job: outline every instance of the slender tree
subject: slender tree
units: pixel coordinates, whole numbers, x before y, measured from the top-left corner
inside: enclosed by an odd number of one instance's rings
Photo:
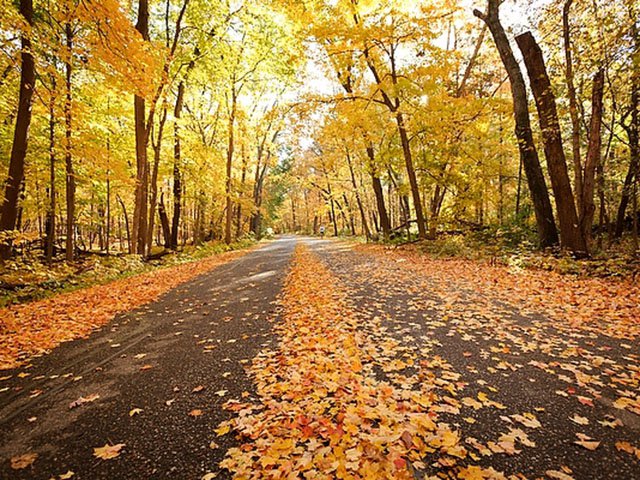
[[[25,161],[28,144],[28,134],[31,121],[31,112],[33,93],[35,82],[35,67],[30,36],[33,25],[33,7],[32,0],[20,0],[20,13],[26,23],[26,27],[21,34],[21,67],[18,108],[16,119],[9,166],[8,177],[5,185],[4,198],[0,220],[0,233],[15,230],[18,211],[19,196],[24,181]],[[11,243],[10,238],[0,238],[0,261],[9,258],[11,251]]]
[[[539,160],[532,133],[525,82],[521,71],[499,17],[500,0],[488,0],[486,14],[474,9],[474,15],[484,21],[488,27],[493,37],[501,59],[509,77],[512,96],[515,124],[515,130],[521,161],[524,168],[534,209],[540,246],[544,248],[558,244],[558,237],[546,183]]]

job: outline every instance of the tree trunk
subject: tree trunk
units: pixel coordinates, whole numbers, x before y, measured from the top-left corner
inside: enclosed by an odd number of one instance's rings
[[[239,200],[237,204],[236,215],[236,229],[235,238],[237,239],[241,236],[242,226],[242,200],[244,189],[244,185],[246,181],[247,163],[247,159],[246,157],[244,143],[241,146],[242,162],[241,179],[239,193]]]
[[[398,112],[396,114],[396,119],[400,136],[404,159],[411,190],[419,233],[418,234],[419,238],[423,239],[427,238],[427,232],[418,183],[413,164],[412,154],[404,120],[402,113]]]
[[[232,166],[234,150],[234,133],[235,119],[237,100],[235,84],[232,87],[232,103],[229,118],[228,146],[227,149],[226,174],[225,190],[226,200],[226,211],[225,234],[225,242],[228,246],[232,240],[232,218],[233,214],[232,207],[231,189],[232,175]]]
[[[160,200],[158,206],[158,212],[160,219],[163,235],[165,248],[171,248],[172,241],[171,234],[171,230],[164,202],[164,191],[161,195]]]
[[[31,109],[33,92],[35,84],[35,70],[34,61],[31,51],[31,43],[28,32],[21,35],[21,69],[18,108],[9,165],[8,177],[5,185],[4,200],[0,217],[0,232],[14,230],[16,224],[20,190],[24,180],[25,159],[28,145],[28,132],[31,120]],[[29,26],[33,26],[33,9],[32,0],[20,0],[20,13]],[[11,251],[11,241],[0,242],[0,260],[9,258]]]
[[[175,251],[178,247],[178,238],[182,209],[182,189],[181,154],[181,148],[180,127],[179,123],[181,116],[183,103],[184,85],[181,81],[178,89],[178,93],[174,110],[174,153],[173,176],[173,200],[174,204],[169,247]]]
[[[261,168],[259,169],[260,163],[257,164],[256,171],[254,189],[254,193],[253,197],[255,210],[251,217],[250,226],[252,232],[259,238],[261,235],[262,213],[261,211],[264,181],[268,165],[266,164]]]
[[[625,179],[620,202],[617,213],[614,237],[618,239],[622,236],[624,230],[626,211],[630,201],[637,181],[637,177],[640,173],[640,31],[636,22],[632,22],[632,35],[634,42],[634,50],[631,58],[634,66],[632,74],[630,112],[631,110],[631,122],[629,126],[624,125],[629,141],[630,160],[628,170]],[[630,12],[632,18],[635,18],[633,8]]]
[[[105,251],[108,256],[110,252],[111,219],[111,167],[110,163],[111,157],[111,148],[110,133],[108,133],[107,140],[107,158],[106,181],[106,206],[105,239]],[[110,100],[108,97],[108,111],[109,109]]]
[[[344,210],[341,209],[343,219],[350,229],[352,237],[356,235],[355,221],[351,204],[348,199],[345,193],[343,191],[342,197],[346,208],[348,213],[348,219],[346,216]]]
[[[331,215],[331,220],[333,225],[334,235],[336,237],[338,236],[338,232],[337,219],[335,209],[335,204],[331,191],[330,186],[328,186],[329,192],[330,211]]]
[[[297,231],[297,223],[296,214],[295,203],[293,197],[290,197],[291,210],[292,214],[292,230],[295,234]]]
[[[369,168],[374,192],[376,200],[376,204],[380,223],[380,230],[381,228],[385,240],[389,240],[391,228],[389,218],[385,204],[383,188],[381,181],[375,170],[375,154],[372,146],[367,146],[367,152],[370,162]]]
[[[626,176],[623,184],[622,193],[616,216],[616,222],[614,234],[614,239],[620,239],[624,231],[626,213],[631,198],[631,194],[633,187],[634,180],[640,161],[640,154],[633,152],[638,149],[636,147],[635,150],[631,144],[631,136],[629,136],[630,144],[630,161]]]
[[[118,194],[117,199],[121,206],[125,220],[126,231],[127,237],[128,254],[133,254],[133,244],[128,214],[127,213],[126,207],[121,197]]]
[[[148,188],[148,182],[149,172],[147,154],[148,133],[146,126],[145,98],[135,95],[134,102],[135,143],[136,149],[136,180],[132,238],[134,243],[135,254],[145,255],[147,232]],[[148,0],[138,0],[138,17],[136,25],[136,29],[142,36],[144,40],[149,40],[149,9]]]
[[[372,239],[371,235],[360,195],[359,189],[356,180],[350,155],[347,151],[346,157],[349,168],[351,181],[353,186],[357,204],[361,219],[363,230],[367,240]]]
[[[590,124],[589,143],[584,166],[584,173],[582,185],[582,198],[579,204],[581,206],[579,222],[583,237],[588,249],[591,241],[593,221],[596,207],[594,201],[596,170],[601,161],[602,127],[604,79],[605,77],[603,67],[596,74],[593,81],[592,100],[591,99],[592,108]]]
[[[434,190],[433,198],[431,204],[431,213],[430,222],[429,239],[436,239],[439,220],[441,210],[442,206],[446,193],[446,189],[439,184],[437,184]]]
[[[161,154],[164,127],[167,116],[167,109],[165,105],[158,127],[158,133],[156,142],[153,146],[154,154],[154,160],[150,184],[149,216],[148,221],[147,243],[146,252],[151,252],[156,209],[158,185],[157,185],[159,165]]]
[[[549,79],[541,50],[531,33],[527,32],[516,37],[516,41],[522,53],[529,77],[533,94],[538,112],[539,121],[544,143],[544,148],[557,210],[560,228],[561,245],[575,254],[582,255],[588,255],[587,245],[580,229],[574,198],[568,174],[555,98]]]
[[[55,220],[56,200],[55,177],[55,127],[56,123],[55,108],[55,102],[56,98],[55,93],[56,86],[54,77],[52,75],[52,83],[51,96],[49,104],[49,197],[49,205],[47,213],[46,230],[45,256],[48,264],[52,262],[55,251],[55,232],[56,224]]]
[[[574,177],[575,195],[578,202],[576,207],[580,212],[582,209],[581,203],[583,196],[583,177],[581,161],[580,142],[580,125],[578,111],[578,107],[574,82],[570,36],[569,13],[573,0],[565,0],[562,13],[564,46],[566,70],[565,75],[567,86],[567,93],[569,100],[569,106],[572,128],[572,150]]]
[[[535,214],[540,246],[544,248],[552,246],[558,243],[558,235],[555,224],[550,200],[546,184],[534,142],[531,128],[526,89],[522,73],[514,55],[503,27],[499,19],[499,8],[500,2],[496,0],[488,0],[488,9],[486,15],[475,9],[474,14],[486,23],[493,37],[500,56],[509,78],[513,100],[514,117],[516,126],[515,131],[521,160],[527,179]]]
[[[180,127],[179,123],[181,118],[184,100],[184,96],[186,85],[186,80],[189,74],[196,64],[193,58],[189,63],[184,78],[180,81],[174,111],[174,157],[173,180],[174,210],[172,220],[171,240],[167,247],[176,250],[178,245],[178,234],[180,222],[182,199],[181,151],[181,139],[179,131]],[[194,56],[199,54],[198,47],[194,51]]]
[[[75,244],[74,240],[75,228],[75,175],[73,167],[72,148],[72,68],[73,34],[71,25],[67,19],[65,27],[66,46],[68,58],[66,64],[66,84],[65,119],[65,136],[66,140],[65,149],[66,189],[66,261],[73,261],[75,254]]]

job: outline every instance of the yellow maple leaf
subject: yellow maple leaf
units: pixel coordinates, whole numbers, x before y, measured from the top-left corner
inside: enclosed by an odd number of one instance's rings
[[[94,448],[94,456],[101,459],[106,460],[115,458],[119,456],[121,449],[126,445],[123,443],[114,445],[106,444],[105,446],[101,447]]]

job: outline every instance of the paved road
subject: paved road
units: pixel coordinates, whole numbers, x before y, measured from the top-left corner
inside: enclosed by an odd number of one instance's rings
[[[281,238],[172,291],[153,304],[121,316],[89,339],[66,344],[34,362],[24,378],[15,377],[24,370],[2,373],[15,376],[2,384],[11,388],[0,395],[0,478],[49,478],[72,470],[76,479],[163,478],[198,479],[215,468],[233,442],[233,435],[218,437],[212,431],[231,414],[219,408],[227,399],[254,393],[243,367],[265,346],[276,344],[270,321],[278,318],[276,299],[281,289],[294,248],[301,238]],[[362,322],[375,315],[383,319],[385,331],[409,352],[433,364],[440,390],[449,392],[451,409],[440,416],[457,430],[478,464],[525,478],[543,478],[548,470],[570,472],[575,479],[640,479],[640,462],[633,455],[614,449],[615,441],[626,441],[640,447],[640,416],[611,406],[617,388],[637,391],[640,360],[637,341],[614,339],[593,333],[581,335],[559,330],[547,319],[479,296],[459,285],[443,285],[396,260],[353,251],[333,242],[303,239],[346,288]],[[515,442],[520,454],[482,452],[477,446],[495,443],[512,427],[522,428],[529,440]],[[109,443],[127,444],[118,460],[102,461],[93,457],[93,448]],[[31,468],[17,472],[10,469],[8,457],[30,451],[40,455]],[[576,434],[587,435],[602,443],[593,451],[576,444]],[[69,405],[80,397],[99,393],[100,398],[70,410]],[[424,474],[436,474],[435,458],[431,458]],[[569,417],[588,419],[588,424],[578,424]],[[196,408],[203,412],[195,418],[188,414]],[[129,416],[133,408],[143,409],[138,415]],[[213,439],[221,448],[209,448]],[[229,478],[224,471],[216,478]],[[578,397],[591,399],[583,404]]]
[[[74,471],[74,479],[200,478],[216,466],[233,440],[231,435],[217,438],[213,431],[221,421],[231,416],[219,407],[229,398],[240,398],[243,392],[253,390],[243,368],[263,346],[272,341],[270,318],[274,318],[276,297],[280,291],[296,240],[285,238],[273,242],[175,289],[154,303],[121,316],[88,339],[65,344],[47,356],[36,360],[28,370],[4,371],[0,376],[15,375],[11,380],[1,383],[10,390],[0,394],[0,477],[4,479],[39,478],[44,479]],[[126,448],[117,460],[104,461],[93,457],[93,448],[108,444],[126,443]],[[8,458],[30,451],[39,453],[33,467],[17,471],[10,469]],[[98,400],[70,409],[70,404],[79,398],[99,394]],[[141,413],[129,416],[133,408],[143,409]],[[189,415],[196,408],[203,414],[195,417]],[[221,446],[217,449],[210,449],[212,439]],[[28,377],[15,377],[22,372],[30,373]],[[205,387],[200,392],[192,392],[199,386]]]
[[[351,300],[363,323],[375,316],[380,317],[388,334],[420,359],[431,363],[440,377],[442,395],[448,399],[454,413],[441,413],[440,418],[454,426],[460,433],[464,446],[479,460],[458,462],[494,468],[508,476],[522,474],[527,478],[555,478],[544,474],[549,470],[568,474],[578,480],[640,480],[640,458],[615,448],[615,442],[628,442],[640,448],[640,416],[612,405],[622,390],[629,397],[640,396],[640,346],[637,340],[620,338],[556,327],[549,319],[496,301],[487,294],[474,292],[462,284],[445,284],[436,276],[423,275],[400,258],[354,252],[326,242],[310,241],[312,248],[348,290]],[[499,451],[501,436],[514,427],[524,431],[529,438],[525,443],[515,440],[516,454],[490,452],[488,446],[491,441]],[[586,442],[600,442],[594,452],[574,442],[583,440],[579,435],[588,435]],[[426,469],[425,474],[435,475],[442,467]],[[535,416],[535,421],[528,422],[527,414]],[[448,368],[437,371],[442,364]]]

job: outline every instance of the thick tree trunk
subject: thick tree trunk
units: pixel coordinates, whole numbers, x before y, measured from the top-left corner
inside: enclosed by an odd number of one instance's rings
[[[589,143],[584,166],[584,173],[582,185],[582,198],[579,203],[580,207],[580,213],[579,222],[583,237],[588,249],[591,241],[593,221],[596,207],[594,201],[596,170],[601,161],[602,130],[603,102],[604,78],[604,69],[600,69],[596,74],[593,81],[592,100],[591,99],[592,108],[590,126]]]
[[[19,195],[24,179],[25,160],[28,143],[28,134],[31,118],[32,97],[35,84],[35,70],[34,61],[31,51],[31,43],[28,32],[21,35],[21,70],[18,108],[9,165],[8,177],[5,186],[4,198],[0,220],[0,231],[11,231],[15,229],[18,211]],[[28,25],[33,26],[33,9],[32,0],[20,0],[20,12]],[[9,258],[11,251],[11,242],[0,242],[0,260]]]
[[[550,247],[558,243],[558,235],[555,224],[550,200],[546,184],[534,142],[531,128],[526,89],[522,73],[514,55],[503,27],[499,19],[499,0],[489,0],[486,15],[475,9],[474,14],[486,23],[493,37],[500,56],[509,78],[513,100],[514,117],[516,126],[515,131],[521,160],[527,179],[535,214],[539,241],[542,248]]]
[[[66,64],[66,97],[64,113],[65,115],[65,136],[66,140],[65,149],[66,191],[66,257],[66,261],[73,261],[75,254],[75,192],[76,188],[72,154],[72,56],[73,46],[73,34],[71,24],[67,21],[65,28],[66,45],[68,58]]]
[[[587,245],[580,229],[576,206],[568,174],[555,98],[549,79],[541,50],[531,33],[527,32],[516,37],[516,41],[522,53],[529,77],[533,94],[537,107],[539,121],[544,143],[544,148],[557,210],[560,227],[561,245],[578,255],[588,255]]]

